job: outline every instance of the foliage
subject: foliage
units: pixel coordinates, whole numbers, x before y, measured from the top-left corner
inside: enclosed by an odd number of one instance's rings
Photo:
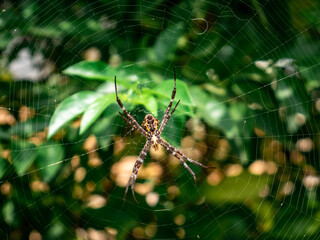
[[[106,237],[121,239],[142,238],[192,238],[196,236],[207,239],[284,239],[319,238],[319,195],[318,191],[319,121],[319,64],[320,58],[319,21],[320,7],[317,1],[307,0],[302,7],[299,1],[286,2],[232,1],[228,4],[215,1],[181,1],[176,4],[166,1],[128,3],[122,0],[116,3],[104,1],[75,1],[71,7],[69,1],[23,1],[18,2],[8,1],[3,3],[0,15],[0,171],[2,224],[0,233],[1,238],[24,239],[31,234],[40,233],[43,239],[80,239],[96,231]],[[177,73],[177,93],[175,101],[182,100],[163,133],[165,139],[180,148],[189,139],[194,144],[190,147],[201,156],[199,160],[218,169],[206,171],[192,165],[199,180],[197,186],[181,166],[174,168],[169,157],[159,161],[157,171],[152,168],[151,159],[156,158],[152,153],[145,164],[148,174],[142,174],[139,183],[160,198],[154,206],[147,201],[148,194],[138,191],[138,208],[129,196],[126,202],[122,201],[124,189],[116,177],[126,156],[139,155],[144,139],[127,125],[117,113],[121,110],[115,101],[114,80],[116,75],[120,98],[140,124],[147,112],[161,119],[170,99],[173,86],[173,66]],[[35,66],[40,78],[19,78],[10,66],[25,48],[30,49],[32,60],[40,55],[46,60]]]

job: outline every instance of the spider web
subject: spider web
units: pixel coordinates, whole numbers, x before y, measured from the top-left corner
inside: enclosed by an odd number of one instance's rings
[[[318,171],[318,133],[317,116],[320,110],[317,78],[319,43],[319,5],[310,0],[304,3],[293,1],[288,5],[271,2],[225,1],[218,3],[207,1],[186,2],[141,1],[130,3],[125,1],[95,2],[75,1],[66,9],[62,2],[35,2],[23,1],[19,4],[8,1],[1,4],[0,25],[12,30],[1,34],[1,80],[4,84],[3,96],[0,100],[1,136],[1,229],[1,237],[8,239],[146,239],[319,239],[319,206],[317,188],[320,182]],[[207,113],[202,116],[186,117],[190,112],[176,111],[165,128],[165,136],[168,140],[179,139],[179,144],[172,142],[188,156],[218,169],[208,170],[189,164],[196,174],[198,182],[194,183],[192,177],[175,158],[161,149],[157,153],[152,148],[139,172],[135,190],[140,204],[133,201],[130,191],[125,202],[121,199],[133,165],[145,142],[145,138],[117,118],[102,119],[82,136],[78,134],[81,119],[76,119],[51,140],[46,140],[46,130],[53,112],[61,101],[74,93],[85,90],[95,91],[101,83],[75,78],[68,78],[60,72],[83,59],[95,60],[100,59],[110,63],[125,62],[145,64],[150,63],[157,77],[139,84],[146,88],[156,82],[173,78],[173,66],[177,67],[177,78],[184,81],[190,86],[199,85],[213,102],[211,108],[206,101],[202,103]],[[274,107],[272,95],[267,103],[261,91],[276,90],[295,76],[305,78],[307,91],[296,84],[291,88],[300,99],[283,100],[282,105]],[[149,111],[142,107],[131,109],[128,105],[131,115],[140,122]],[[297,114],[294,109],[303,109],[307,104],[312,114]],[[160,120],[167,107],[168,101],[160,106],[157,112]],[[229,115],[218,115],[224,105],[231,109]],[[223,97],[222,90],[237,92],[233,97]],[[280,99],[286,98],[288,91],[278,91],[275,95]],[[113,85],[104,84],[101,90],[112,92]],[[259,76],[272,80],[259,85]],[[235,84],[239,82],[255,86],[246,88]],[[141,46],[134,43],[132,35],[137,35]],[[247,134],[251,124],[255,124],[254,133]],[[168,62],[165,66],[156,63],[157,59]],[[105,111],[118,112],[118,105]],[[212,125],[208,124],[211,118],[220,119]],[[17,12],[23,16],[26,23],[18,19]],[[223,89],[229,82],[233,89]],[[183,125],[181,138],[177,137]],[[185,32],[194,34],[187,38]],[[242,110],[249,104],[250,110]],[[191,96],[197,91],[191,90]]]

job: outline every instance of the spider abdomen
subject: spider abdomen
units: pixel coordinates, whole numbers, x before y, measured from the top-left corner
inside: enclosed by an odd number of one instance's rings
[[[154,148],[156,151],[159,150],[158,137],[154,134],[153,136],[152,134],[151,141],[152,143]]]

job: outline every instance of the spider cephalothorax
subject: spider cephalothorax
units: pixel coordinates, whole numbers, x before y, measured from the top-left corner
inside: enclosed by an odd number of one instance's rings
[[[166,124],[174,112],[180,101],[180,99],[170,113],[176,91],[176,75],[174,69],[174,88],[172,92],[171,99],[160,126],[158,130],[159,123],[160,123],[158,119],[154,118],[151,114],[147,114],[141,126],[126,110],[118,96],[117,89],[116,80],[115,76],[115,85],[116,99],[119,105],[124,112],[125,116],[119,112],[123,119],[147,138],[147,140],[144,147],[140,153],[138,158],[135,163],[133,167],[132,173],[130,177],[126,186],[125,194],[124,199],[131,183],[131,188],[134,199],[136,200],[134,193],[134,187],[138,172],[150,147],[153,146],[157,150],[159,144],[163,146],[166,150],[180,160],[180,161],[189,172],[190,172],[196,182],[196,177],[194,173],[191,168],[187,165],[186,161],[190,162],[199,166],[207,168],[208,167],[189,158],[180,151],[161,138],[161,134]]]
[[[157,129],[159,124],[159,120],[155,118],[155,117],[150,114],[147,114],[145,117],[143,122],[142,125],[146,131],[153,133],[155,133]]]

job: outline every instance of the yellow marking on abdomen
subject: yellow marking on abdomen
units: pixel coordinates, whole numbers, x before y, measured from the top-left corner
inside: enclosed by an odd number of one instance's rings
[[[155,135],[153,135],[151,139],[153,143],[153,146],[155,150],[158,150],[159,148],[157,141],[157,139]]]

